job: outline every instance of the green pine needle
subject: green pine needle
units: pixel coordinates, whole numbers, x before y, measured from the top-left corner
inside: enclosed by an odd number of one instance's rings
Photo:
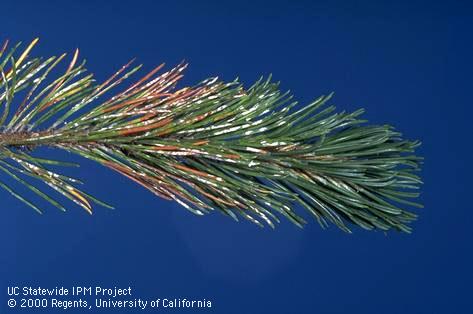
[[[111,206],[78,189],[79,181],[51,170],[49,166],[78,166],[71,163],[33,157],[29,153],[39,146],[59,148],[95,161],[129,178],[158,196],[177,202],[198,216],[216,210],[237,220],[241,216],[261,226],[266,224],[272,227],[283,216],[300,227],[307,222],[296,212],[303,208],[313,215],[323,228],[332,223],[349,233],[352,224],[368,229],[411,231],[409,225],[417,216],[404,207],[422,207],[411,200],[419,195],[416,191],[422,182],[417,174],[422,159],[414,154],[420,142],[404,140],[392,127],[367,125],[361,118],[362,109],[351,113],[336,112],[334,107],[327,105],[332,95],[324,96],[299,109],[288,93],[281,93],[278,84],[263,78],[246,90],[237,80],[226,84],[213,77],[194,86],[175,89],[187,64],[182,64],[162,74],[157,74],[161,65],[111,98],[107,96],[142,66],[131,67],[131,61],[102,83],[97,83],[78,60],[78,49],[64,71],[57,68],[66,55],[44,59],[28,57],[37,42],[37,38],[19,54],[19,44],[9,50],[7,40],[0,50],[0,171],[58,209],[65,210],[65,206],[42,191],[29,181],[45,184],[92,214],[91,201],[107,208]],[[0,187],[40,213],[39,208],[2,181]]]

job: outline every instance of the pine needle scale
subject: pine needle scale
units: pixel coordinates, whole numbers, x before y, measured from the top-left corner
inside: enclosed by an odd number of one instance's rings
[[[129,82],[141,66],[125,65],[104,82],[97,83],[87,71],[76,50],[70,61],[63,65],[66,54],[47,58],[29,57],[38,39],[22,49],[20,43],[12,47],[7,40],[0,48],[0,173],[27,189],[21,193],[0,178],[0,187],[38,212],[44,211],[25,196],[28,190],[58,209],[65,211],[67,206],[42,189],[47,186],[92,214],[92,203],[111,207],[79,188],[80,181],[52,170],[52,166],[76,166],[76,164],[32,156],[35,148],[45,146],[64,150],[92,160],[130,179],[161,198],[176,201],[194,214],[202,215],[212,211],[220,211],[236,220],[243,217],[261,226],[268,225],[272,227],[284,216],[299,227],[307,223],[298,212],[307,210],[324,228],[331,223],[348,232],[353,224],[368,229],[411,231],[409,224],[417,217],[409,208],[422,206],[415,202],[422,179],[417,175],[422,159],[414,154],[419,142],[402,139],[401,134],[388,125],[368,125],[361,117],[363,111],[338,112],[328,103],[332,95],[322,96],[306,106],[298,106],[290,94],[281,92],[277,83],[263,78],[247,89],[237,80],[227,83],[213,77],[193,86],[176,88],[186,66],[185,62],[167,71],[160,65],[140,79]]]

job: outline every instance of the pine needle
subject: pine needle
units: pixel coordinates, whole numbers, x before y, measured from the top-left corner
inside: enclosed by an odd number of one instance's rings
[[[334,106],[326,106],[333,95],[322,96],[307,106],[300,107],[269,78],[260,80],[246,90],[237,80],[227,83],[211,78],[192,86],[176,88],[187,64],[181,64],[160,74],[164,63],[109,98],[105,96],[120,88],[141,66],[131,67],[133,60],[120,69],[103,83],[97,83],[80,62],[77,48],[63,74],[51,74],[65,57],[31,58],[30,53],[38,40],[34,39],[21,53],[6,41],[0,51],[0,158],[0,171],[62,211],[66,208],[27,180],[45,184],[92,214],[92,202],[106,207],[110,206],[76,187],[79,181],[51,170],[49,166],[75,166],[75,164],[30,156],[31,152],[42,146],[62,149],[92,160],[130,179],[159,197],[177,202],[195,214],[201,215],[216,210],[236,220],[239,215],[261,226],[273,226],[282,216],[300,227],[306,223],[298,212],[305,209],[325,228],[330,222],[348,233],[352,224],[367,229],[410,231],[409,223],[416,219],[416,215],[404,207],[422,206],[411,200],[419,195],[415,191],[422,182],[417,174],[422,160],[414,154],[419,142],[406,140],[390,126],[367,125],[361,117],[362,109],[352,113],[336,112]],[[39,212],[43,211],[2,180],[0,187]],[[18,108],[12,113],[10,106],[16,104]]]

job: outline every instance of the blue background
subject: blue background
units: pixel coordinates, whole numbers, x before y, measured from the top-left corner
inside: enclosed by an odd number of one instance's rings
[[[419,153],[425,157],[421,200],[425,205],[411,235],[357,230],[350,236],[333,227],[323,231],[314,220],[302,231],[285,221],[275,231],[259,228],[247,222],[236,223],[218,213],[198,218],[176,204],[158,199],[126,179],[85,160],[80,170],[67,172],[79,176],[87,183],[86,189],[117,206],[114,211],[98,207],[92,217],[74,206],[65,214],[52,209],[41,217],[1,191],[0,232],[0,313],[13,312],[6,307],[7,285],[57,286],[133,286],[135,298],[174,297],[212,300],[212,313],[472,313],[473,299],[471,295],[473,280],[471,171],[473,64],[473,12],[467,2],[450,1],[446,4],[389,1],[363,2],[270,1],[266,3],[254,1],[204,2],[136,1],[86,1],[3,1],[0,11],[0,38],[28,41],[37,36],[42,37],[36,55],[50,55],[80,47],[82,56],[88,59],[88,67],[101,81],[132,57],[137,57],[147,70],[164,61],[170,66],[184,59],[191,62],[184,83],[196,82],[215,74],[228,81],[238,76],[247,86],[264,74],[272,74],[303,103],[335,90],[334,103],[341,109],[353,110],[363,106],[371,123],[392,123],[407,137],[424,141]]]

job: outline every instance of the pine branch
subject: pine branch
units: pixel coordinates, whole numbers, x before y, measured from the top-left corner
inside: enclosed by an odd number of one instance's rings
[[[360,117],[363,110],[336,113],[334,107],[326,105],[332,95],[321,97],[305,107],[298,108],[290,95],[279,91],[278,83],[262,79],[246,90],[237,80],[226,84],[212,77],[194,86],[175,88],[187,64],[182,64],[160,75],[161,65],[111,98],[106,96],[140,69],[129,63],[99,85],[78,61],[78,49],[63,74],[53,74],[66,54],[46,59],[29,57],[36,40],[17,54],[18,45],[10,49],[7,40],[0,50],[0,140],[0,171],[59,209],[64,211],[66,207],[29,181],[45,184],[92,214],[92,203],[111,207],[76,187],[79,181],[51,170],[50,166],[76,166],[70,163],[33,157],[30,152],[41,146],[59,148],[95,161],[127,177],[161,198],[175,201],[199,216],[216,209],[236,220],[241,216],[261,226],[265,223],[273,227],[282,215],[300,227],[307,222],[296,212],[298,204],[312,214],[324,228],[331,222],[347,232],[352,223],[366,229],[410,231],[409,223],[417,216],[403,207],[421,206],[412,201],[421,182],[416,173],[422,160],[413,153],[420,142],[405,141],[392,127],[367,125]],[[0,187],[39,212],[43,211],[1,180]]]

